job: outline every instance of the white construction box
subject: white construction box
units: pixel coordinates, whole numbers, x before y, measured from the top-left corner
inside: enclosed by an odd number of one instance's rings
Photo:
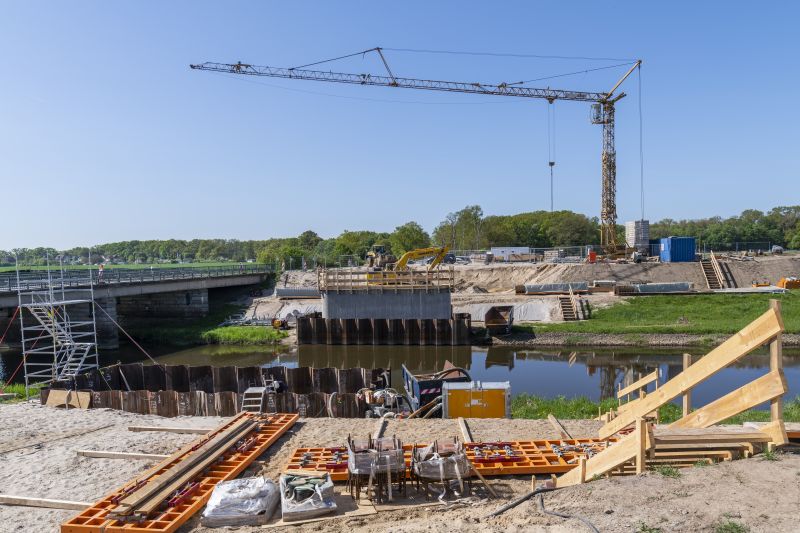
[[[649,243],[650,237],[648,220],[638,220],[634,221],[625,222],[625,233],[626,243],[629,248],[633,248],[642,253],[649,253]]]
[[[513,255],[518,260],[523,260],[525,256],[530,256],[530,247],[492,247],[490,250],[496,260],[507,261],[511,260]]]

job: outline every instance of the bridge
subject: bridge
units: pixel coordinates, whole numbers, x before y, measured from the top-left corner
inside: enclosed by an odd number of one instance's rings
[[[123,324],[136,321],[158,319],[199,318],[208,315],[210,299],[214,296],[225,298],[226,294],[239,288],[260,284],[274,273],[274,268],[266,265],[244,264],[218,267],[188,267],[140,269],[107,268],[101,275],[97,269],[51,269],[49,273],[45,270],[29,270],[20,272],[18,281],[16,272],[0,273],[0,331],[4,331],[18,304],[18,289],[23,292],[46,291],[51,286],[59,299],[71,300],[78,294],[85,298],[87,288],[93,287],[95,304],[106,312],[95,313],[98,339],[103,348],[112,349],[118,347],[118,332],[114,320]],[[14,330],[19,331],[18,322],[9,332],[11,342],[15,340]],[[87,304],[87,309],[77,312],[90,316],[91,310]]]

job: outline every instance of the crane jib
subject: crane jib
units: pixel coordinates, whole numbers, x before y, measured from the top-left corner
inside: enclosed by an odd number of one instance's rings
[[[604,102],[608,95],[603,93],[534,88],[504,84],[495,85],[472,82],[458,82],[382,76],[378,75],[330,72],[259,66],[239,63],[235,64],[204,63],[189,65],[193,69],[245,75],[353,84],[408,88],[425,90],[533,98],[552,100],[564,100],[598,102]]]

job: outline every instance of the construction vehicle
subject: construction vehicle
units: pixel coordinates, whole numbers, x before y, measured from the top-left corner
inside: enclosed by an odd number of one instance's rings
[[[602,179],[600,220],[601,224],[600,245],[607,256],[618,256],[626,250],[618,244],[616,233],[616,168],[615,135],[615,104],[627,94],[623,92],[614,94],[624,81],[642,64],[641,60],[632,61],[618,66],[633,65],[608,92],[592,92],[535,88],[526,86],[521,82],[491,84],[485,83],[444,81],[397,77],[392,72],[380,47],[337,58],[316,62],[305,66],[309,66],[373,52],[379,55],[388,75],[361,74],[326,71],[308,70],[303,67],[295,68],[285,68],[253,65],[240,62],[229,64],[210,62],[189,65],[191,69],[249,76],[261,76],[297,80],[304,80],[398,88],[542,99],[546,100],[551,104],[558,100],[592,102],[591,123],[602,125],[601,175]]]
[[[777,284],[778,288],[791,289],[800,289],[800,278],[794,277],[782,277]]]
[[[435,270],[439,265],[446,261],[450,263],[456,262],[453,254],[448,254],[449,248],[445,246],[443,247],[437,247],[423,248],[411,250],[403,254],[396,262],[390,263],[385,263],[382,268],[373,267],[373,271],[367,273],[367,283],[371,285],[406,285],[413,282],[413,275],[411,278],[400,273],[410,273],[409,262],[431,257],[431,259],[427,266],[426,271],[431,272]],[[425,280],[417,280],[418,282],[427,283]]]
[[[383,268],[387,265],[397,261],[396,257],[390,253],[388,253],[385,246],[376,244],[371,247],[371,248],[367,253],[367,266],[371,268]]]

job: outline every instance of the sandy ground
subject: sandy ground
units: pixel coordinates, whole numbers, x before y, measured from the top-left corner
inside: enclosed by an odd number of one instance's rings
[[[666,531],[713,531],[717,522],[731,520],[749,527],[752,532],[797,532],[798,508],[800,504],[800,456],[782,453],[778,461],[766,461],[758,457],[709,467],[684,469],[676,480],[652,472],[639,476],[604,479],[544,495],[546,509],[587,518],[601,531],[636,531],[642,524]],[[145,460],[118,460],[77,457],[74,450],[91,449],[169,453],[197,436],[171,433],[134,433],[126,430],[128,425],[150,425],[212,427],[222,422],[221,418],[189,417],[170,419],[106,410],[62,410],[24,403],[0,405],[0,483],[1,493],[75,500],[93,500],[123,484],[152,463]],[[488,500],[482,487],[476,490],[475,500],[458,505],[424,505],[411,488],[408,494],[416,501],[367,516],[336,518],[322,522],[297,526],[297,530],[336,532],[401,531],[492,531],[502,532],[541,531],[555,532],[589,531],[581,522],[544,515],[532,500],[494,519],[484,518],[494,509],[529,490],[529,477],[489,479],[504,501]],[[300,422],[262,457],[264,474],[274,479],[296,447],[340,445],[349,434],[367,434],[375,422],[356,419],[313,419]],[[478,440],[556,438],[554,431],[545,420],[469,420],[470,427]],[[0,506],[0,531],[58,531],[58,524],[76,513],[72,511]],[[407,442],[451,437],[460,434],[455,421],[390,421],[384,434],[397,436]],[[573,436],[593,436],[599,426],[596,421],[563,421]],[[185,533],[216,531],[201,527],[196,517],[179,530]],[[262,531],[254,528],[238,528],[241,532]]]

